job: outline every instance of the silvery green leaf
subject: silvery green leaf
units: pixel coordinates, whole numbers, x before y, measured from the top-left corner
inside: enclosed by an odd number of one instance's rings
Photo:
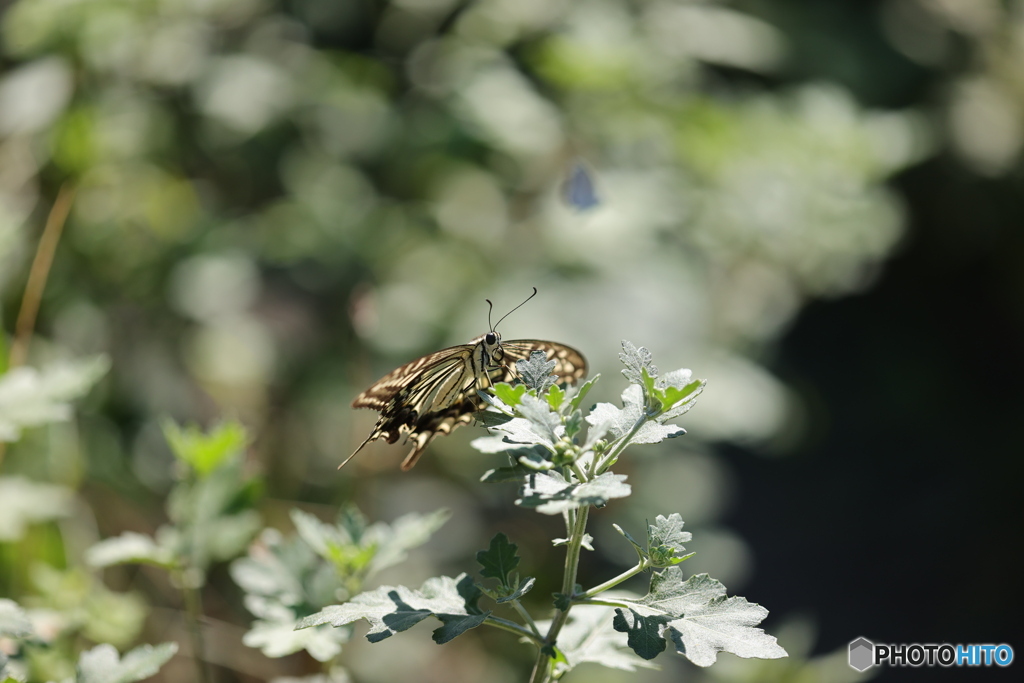
[[[560,676],[583,663],[591,662],[610,668],[631,672],[641,668],[659,668],[654,664],[636,656],[627,645],[627,636],[611,627],[616,608],[602,605],[576,605],[558,637],[557,647],[565,657],[565,661],[556,663],[556,674]],[[538,627],[545,633],[547,624],[538,623]],[[602,594],[602,598],[616,596],[613,594]]]
[[[145,645],[136,648],[119,658],[117,651],[112,645],[102,644],[92,649],[81,653],[77,666],[76,683],[132,683],[146,679],[156,674],[162,665],[176,653],[178,648],[176,643],[170,642],[155,646]]]
[[[492,427],[493,431],[501,432],[508,441],[519,444],[534,445],[542,445],[549,449],[554,449],[554,440],[549,429],[536,425],[531,421],[521,417],[517,417],[502,425]]]
[[[52,484],[35,482],[19,476],[0,477],[0,541],[17,541],[24,535],[25,529],[29,524],[47,521],[67,516],[71,513],[74,494],[70,489]]]
[[[498,605],[520,599],[533,588],[536,580],[534,577],[527,577],[526,579],[521,581],[513,593],[501,598],[499,598],[495,601]]]
[[[655,385],[659,388],[673,387],[678,388],[683,388],[692,381],[692,370],[683,368],[671,371],[660,377]]]
[[[485,437],[479,437],[470,442],[470,446],[482,453],[499,453],[509,451],[513,451],[524,448],[530,448],[533,446],[526,444],[515,443],[506,440],[506,437],[501,435],[493,435]]]
[[[594,549],[592,544],[593,538],[589,533],[584,533],[584,537],[581,541],[581,547],[592,552]],[[568,545],[570,539],[566,538],[556,538],[551,541],[555,547]]]
[[[601,426],[607,423],[611,425],[607,432],[615,439],[619,438],[630,432],[633,427],[645,415],[642,388],[632,383],[622,393],[623,408],[619,409],[610,404],[604,403],[597,404],[587,419],[589,424]],[[684,429],[675,425],[665,425],[659,421],[665,417],[661,415],[659,419],[647,419],[630,441],[631,444],[654,444],[686,433]]]
[[[150,536],[133,532],[126,532],[119,536],[106,539],[90,547],[85,554],[86,563],[94,567],[104,567],[120,564],[148,564],[168,568],[176,566],[177,562],[174,553],[171,549],[160,544]]]
[[[527,478],[516,503],[524,507],[536,508],[538,512],[545,514],[559,514],[567,510],[589,505],[604,506],[610,499],[625,497],[631,493],[631,487],[625,483],[626,476],[606,472],[585,483],[569,483],[559,472],[553,471],[539,472]]]
[[[31,634],[32,630],[31,623],[23,609],[14,601],[4,598],[0,598],[0,636],[16,638],[23,638]]]
[[[667,518],[661,515],[657,516],[654,524],[648,526],[648,547],[652,549],[659,546],[665,546],[671,550],[673,557],[682,557],[685,549],[683,544],[692,541],[692,533],[683,530],[684,523],[679,513],[673,513]]]
[[[618,355],[625,368],[621,371],[630,383],[640,386],[644,385],[642,374],[642,369],[646,367],[649,377],[658,377],[658,369],[653,363],[652,354],[644,347],[637,347],[627,340],[622,340],[621,344],[623,351]]]
[[[530,389],[536,389],[539,396],[548,388],[556,383],[558,377],[551,373],[557,364],[555,360],[548,361],[546,353],[535,349],[531,354],[529,358],[516,361],[517,370],[522,381]]]
[[[649,658],[665,647],[661,639],[670,639],[677,651],[699,666],[709,666],[715,662],[718,652],[727,651],[739,656],[767,659],[784,657],[788,654],[777,644],[776,639],[756,627],[768,614],[767,610],[740,597],[727,597],[724,585],[705,574],[695,575],[684,581],[680,567],[670,567],[652,575],[650,594],[629,603],[630,609],[616,609],[615,628],[630,634],[630,646],[642,657]]]
[[[560,438],[564,432],[559,414],[553,412],[547,401],[530,395],[524,395],[518,408],[519,414],[533,424],[537,433],[541,434],[552,443]]]
[[[20,438],[21,429],[69,419],[72,413],[70,402],[85,394],[109,369],[109,361],[104,355],[87,360],[71,361],[56,361],[43,368],[17,367],[0,376],[0,441],[12,442]]]
[[[467,610],[466,600],[459,592],[459,583],[467,576],[461,573],[457,578],[439,577],[428,579],[418,591],[404,586],[381,586],[375,590],[358,594],[346,603],[331,606],[299,621],[297,628],[307,628],[327,623],[340,627],[363,618],[371,624],[366,638],[371,642],[378,642],[399,632],[406,630],[431,615],[443,622],[442,626],[434,630],[434,641],[440,644],[448,641],[467,630],[483,623],[489,613],[472,614]]]

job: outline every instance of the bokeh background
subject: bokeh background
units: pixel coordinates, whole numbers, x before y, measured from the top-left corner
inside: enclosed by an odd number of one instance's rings
[[[111,367],[70,420],[25,431],[7,450],[0,474],[73,490],[72,518],[0,527],[0,594],[22,601],[40,591],[39,566],[81,570],[81,551],[97,538],[158,527],[175,469],[159,425],[164,417],[203,424],[238,417],[254,435],[248,463],[265,481],[259,508],[266,524],[288,530],[287,510],[297,505],[327,518],[352,500],[373,520],[448,506],[455,515],[433,540],[380,580],[417,585],[428,576],[474,570],[473,555],[498,530],[520,543],[527,572],[560,567],[558,522],[513,509],[514,490],[476,483],[500,458],[471,451],[472,428],[437,441],[410,475],[396,471],[404,449],[374,444],[340,473],[334,468],[370,430],[376,414],[348,408],[355,394],[396,364],[487,331],[487,296],[505,313],[537,287],[540,294],[501,325],[504,338],[545,338],[572,344],[603,377],[595,398],[614,402],[623,387],[616,356],[621,338],[649,347],[662,370],[689,366],[709,387],[683,423],[690,435],[634,454],[623,466],[638,494],[593,516],[598,550],[585,558],[583,583],[604,580],[632,561],[610,522],[638,531],[657,514],[681,513],[695,536],[688,571],[706,571],[772,613],[765,625],[791,653],[790,660],[747,662],[729,656],[706,672],[666,653],[638,681],[859,681],[845,663],[845,645],[860,635],[879,642],[1020,642],[1021,418],[1024,375],[1024,3],[1017,0],[393,0],[18,0],[0,9],[0,310],[8,347],[40,233],[61,186],[77,190],[43,297],[30,364],[106,354]],[[342,656],[355,681],[523,681],[530,653],[504,634],[474,632],[439,648],[419,629],[374,646],[357,637]],[[305,654],[271,661],[240,643],[250,619],[225,567],[219,567],[204,590],[219,681],[256,681],[318,670]],[[175,636],[181,605],[167,581],[146,570],[107,571],[108,586],[133,592],[146,622],[138,643]],[[592,170],[600,205],[582,212],[563,201],[562,185],[577,158]],[[876,680],[959,680],[1004,672],[884,671]],[[571,680],[626,680],[627,674],[593,668],[570,673]],[[156,680],[189,680],[191,668],[174,660]]]

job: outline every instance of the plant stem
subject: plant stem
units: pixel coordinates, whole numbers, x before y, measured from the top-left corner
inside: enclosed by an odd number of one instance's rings
[[[572,596],[575,588],[578,567],[582,543],[585,533],[589,512],[589,505],[576,509],[573,527],[569,539],[561,593],[566,596]],[[564,611],[557,610],[547,634],[543,642],[544,646],[539,650],[530,682],[535,683],[544,683],[549,680],[550,672],[550,651],[556,644],[558,635],[567,620],[571,604]]]
[[[502,618],[489,616],[485,619],[484,623],[529,639],[534,642],[539,644],[543,644],[543,639],[535,629],[532,631],[514,622]]]
[[[13,368],[22,365],[27,359],[29,343],[34,329],[42,297],[58,244],[75,195],[75,189],[66,183],[61,188],[48,216],[29,274],[15,326],[15,336],[10,351],[9,367]]]
[[[523,606],[519,600],[512,600],[510,603],[523,619],[527,626],[536,637],[538,641],[542,640],[542,637],[533,619]]]
[[[184,576],[179,574],[179,579],[184,599],[187,623],[192,645],[193,657],[197,670],[199,683],[211,683],[211,677],[206,660],[200,621],[202,611],[201,596],[197,588],[187,583]]]
[[[599,585],[592,588],[576,597],[580,599],[588,599],[605,591],[644,571],[647,567],[645,561],[641,563],[617,576]]]
[[[7,366],[8,370],[23,365],[27,358],[29,344],[32,336],[42,297],[56,250],[75,195],[74,187],[66,183],[61,188],[48,216],[29,274],[15,326],[15,335],[11,345]],[[6,450],[6,442],[0,441],[0,466],[2,466]]]
[[[648,413],[644,412],[637,420],[632,427],[629,432],[619,439],[616,446],[605,455],[595,468],[594,471],[598,474],[603,473],[605,469],[615,462],[620,454],[629,444],[632,439],[646,423],[651,417]]]

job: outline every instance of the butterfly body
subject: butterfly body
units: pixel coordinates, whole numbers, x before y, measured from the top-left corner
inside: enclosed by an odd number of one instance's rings
[[[467,344],[450,347],[422,357],[393,370],[356,397],[352,404],[353,408],[369,408],[380,411],[380,416],[369,436],[342,465],[346,463],[369,442],[379,439],[394,443],[403,436],[414,445],[402,464],[402,469],[407,470],[414,466],[425,448],[435,436],[448,434],[459,426],[473,422],[473,414],[485,407],[477,392],[499,382],[510,382],[516,378],[515,361],[529,357],[533,351],[544,351],[549,360],[556,360],[554,371],[561,382],[574,383],[586,375],[586,361],[578,351],[565,345],[541,340],[519,340],[503,343],[498,333],[492,330]]]

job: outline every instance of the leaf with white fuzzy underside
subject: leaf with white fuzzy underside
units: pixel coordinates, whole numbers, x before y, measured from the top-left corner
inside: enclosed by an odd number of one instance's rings
[[[534,508],[544,514],[559,514],[565,511],[583,506],[603,506],[611,499],[629,496],[632,488],[625,482],[626,476],[606,472],[585,483],[569,483],[558,471],[548,471],[535,473],[527,478],[520,492],[520,498],[515,502],[520,506]]]
[[[585,420],[593,427],[606,427],[611,438],[616,439],[626,435],[644,415],[642,388],[632,383],[622,394],[623,409],[608,403],[598,403]],[[658,419],[648,419],[630,440],[630,444],[654,444],[669,438],[680,436],[686,433],[684,429],[675,425],[662,424]],[[668,419],[662,415],[661,419]]]
[[[572,610],[571,615],[558,637],[557,647],[565,659],[556,663],[556,674],[561,675],[584,663],[595,663],[610,668],[631,672],[641,668],[657,669],[656,665],[635,655],[627,645],[627,636],[610,627],[614,614],[614,607],[599,605],[575,605]],[[636,599],[634,595],[612,592],[601,596],[608,599]],[[549,622],[538,622],[538,628],[545,633]]]
[[[516,361],[516,368],[523,383],[530,389],[536,389],[539,394],[543,394],[547,388],[554,385],[558,378],[551,373],[557,364],[555,360],[548,360],[545,351],[534,350],[529,358]]]
[[[382,586],[373,591],[361,593],[344,604],[330,606],[300,621],[296,628],[306,628],[328,623],[338,627],[364,618],[371,624],[366,638],[371,642],[378,642],[399,632],[406,630],[431,615],[443,622],[442,626],[435,630],[433,637],[438,644],[447,642],[469,629],[480,625],[490,613],[473,614],[467,609],[466,600],[459,591],[459,584],[468,578],[464,573],[456,577],[438,577],[427,580],[418,591],[402,586]]]
[[[755,627],[768,615],[767,610],[740,597],[727,597],[724,585],[705,574],[695,575],[684,581],[680,567],[670,567],[652,576],[650,593],[639,600],[628,601],[629,609],[617,608],[614,625],[617,630],[627,633],[631,647],[640,656],[649,659],[665,648],[665,640],[671,641],[678,652],[700,666],[709,666],[715,662],[719,652],[729,652],[741,657],[769,659],[788,656],[785,650],[778,645],[775,638]]]

